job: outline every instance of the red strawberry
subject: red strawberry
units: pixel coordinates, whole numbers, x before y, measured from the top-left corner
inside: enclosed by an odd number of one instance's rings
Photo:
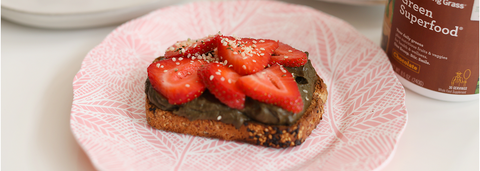
[[[221,36],[217,40],[218,49],[218,54],[219,58],[225,62],[227,66],[232,67],[234,71],[235,71],[241,75],[246,75],[258,72],[264,69],[267,65],[270,59],[270,57],[274,49],[278,48],[278,42],[276,41],[265,39],[238,38],[227,36]]]
[[[193,40],[189,39],[184,41],[180,41],[176,43],[168,48],[167,49],[164,56],[165,58],[178,57],[186,57],[195,56],[195,54],[201,55],[205,53],[209,52],[213,50],[217,47],[216,40],[219,36],[218,34],[216,35],[210,36],[196,40]]]
[[[282,67],[281,65],[276,64],[259,72],[251,75],[244,76],[239,78],[237,82],[237,86],[248,96],[254,99],[262,102],[279,106],[286,110],[295,113],[300,113],[303,109],[303,102],[297,84],[294,79],[292,74]]]
[[[272,65],[276,63],[289,67],[298,67],[302,66],[307,63],[307,55],[306,53],[296,49],[286,44],[279,42],[279,44],[278,48],[274,51],[272,56],[271,57],[269,64]]]
[[[204,91],[205,87],[199,78],[197,74],[197,70],[205,63],[200,60],[195,60],[179,58],[169,58],[151,64],[147,69],[149,78],[152,85],[155,90],[167,98],[170,104],[179,105],[190,101],[201,95]]]
[[[239,109],[243,109],[245,101],[245,94],[241,90],[236,87],[236,82],[241,75],[238,74],[230,68],[218,63],[211,63],[199,69],[198,75],[203,82],[205,86],[209,89],[212,94],[223,103],[232,108]]]

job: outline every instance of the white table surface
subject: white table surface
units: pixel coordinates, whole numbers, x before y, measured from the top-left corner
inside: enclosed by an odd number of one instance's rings
[[[48,171],[79,170],[96,170],[76,141],[70,129],[70,112],[73,96],[72,80],[80,68],[82,61],[88,52],[102,41],[118,25],[98,28],[69,30],[53,30],[34,28],[18,25],[2,19],[1,26],[2,31],[1,68],[1,103],[1,170],[25,170]],[[479,170],[479,100],[460,103],[437,101],[406,90],[406,102],[408,113],[408,121],[407,126],[390,161],[382,170],[388,171],[425,170],[441,171],[446,170]],[[359,6],[329,3],[310,0],[303,0],[299,1],[289,0],[288,2],[307,5],[347,21],[373,42],[379,45],[384,6]]]

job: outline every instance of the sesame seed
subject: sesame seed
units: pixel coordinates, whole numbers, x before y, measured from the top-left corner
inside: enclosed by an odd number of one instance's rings
[[[288,58],[288,56],[284,56],[284,58]]]
[[[264,53],[259,54],[262,56],[264,56]]]
[[[180,65],[180,63],[178,62],[176,62],[176,65]]]
[[[208,78],[211,80],[213,80],[214,76],[212,75]]]
[[[259,42],[266,42],[264,40],[260,40]]]
[[[292,52],[292,50],[288,50],[288,52]]]
[[[216,72],[216,75],[221,75],[221,73],[220,72]]]
[[[168,72],[168,70],[164,70],[164,72]]]
[[[260,48],[260,50],[266,50],[264,48]]]
[[[221,120],[222,118],[222,116],[219,116],[218,115],[217,120]]]
[[[196,58],[197,57],[192,57],[192,60],[195,60]]]
[[[187,87],[190,87],[190,85],[188,84],[184,85]]]
[[[231,83],[231,79],[228,79],[228,83]]]
[[[184,59],[181,57],[177,59],[180,61],[182,61]]]
[[[228,67],[233,67],[233,65],[229,65]]]
[[[233,53],[234,54],[238,54],[235,50]]]
[[[247,57],[242,58],[245,59],[247,59]],[[242,52],[242,54],[243,54],[243,53]]]
[[[251,60],[254,62],[256,62],[256,60]]]
[[[244,65],[241,67],[244,69],[246,69],[246,66]]]
[[[174,50],[174,47],[168,47],[170,48],[167,50],[172,51]]]
[[[306,100],[309,101],[308,97],[305,97]]]
[[[157,63],[156,66],[158,69],[160,67],[160,63]]]
[[[178,75],[181,76],[181,72],[178,72]]]
[[[172,58],[172,62],[173,60],[175,63],[176,59],[177,58]]]
[[[303,90],[303,92],[308,93],[308,91],[307,90]]]
[[[258,42],[254,40],[251,42],[256,43]]]
[[[223,77],[221,77],[221,81],[225,81],[225,78]]]

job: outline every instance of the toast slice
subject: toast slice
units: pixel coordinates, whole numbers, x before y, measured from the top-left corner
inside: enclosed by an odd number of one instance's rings
[[[203,119],[195,120],[190,120],[185,117],[174,114],[170,111],[161,110],[149,101],[148,96],[146,99],[146,116],[148,124],[157,129],[167,131],[211,138],[216,138],[226,140],[245,142],[268,147],[279,148],[283,148],[290,147],[302,144],[305,140],[317,126],[322,118],[327,97],[326,85],[317,73],[318,78],[315,84],[315,90],[313,93],[313,98],[309,107],[300,119],[294,125],[274,125],[266,124],[254,121],[247,121],[238,129],[232,124],[228,124],[215,120],[207,120]]]

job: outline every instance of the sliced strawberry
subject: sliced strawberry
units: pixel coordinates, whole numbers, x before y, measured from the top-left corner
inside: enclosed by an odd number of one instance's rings
[[[300,113],[303,109],[303,102],[297,84],[294,79],[292,74],[282,67],[281,65],[276,64],[259,72],[251,75],[244,76],[239,78],[237,82],[237,86],[248,96],[254,99],[262,102],[279,106],[286,110],[295,113]]]
[[[274,49],[278,48],[278,42],[276,41],[265,39],[238,38],[236,38],[229,36],[221,36],[217,39],[218,51],[218,55],[220,59],[235,71],[241,75],[246,75],[258,72],[264,69],[267,65],[270,59],[270,57]]]
[[[279,44],[278,48],[274,51],[272,56],[271,57],[269,64],[272,65],[276,63],[289,67],[298,67],[302,66],[307,63],[307,55],[306,53],[301,51],[281,42],[279,42]]]
[[[196,40],[189,39],[184,41],[180,41],[176,43],[168,48],[167,49],[164,56],[165,58],[180,57],[186,57],[195,56],[195,54],[201,55],[205,53],[209,52],[213,50],[217,47],[216,40],[217,38],[218,40],[219,34],[211,36],[206,37]]]
[[[199,68],[198,75],[203,82],[205,86],[209,89],[212,94],[223,103],[232,108],[239,109],[243,109],[245,101],[245,94],[241,90],[236,87],[236,82],[241,75],[238,74],[230,68],[227,67],[222,64],[216,63],[211,63]]]
[[[170,104],[179,105],[190,101],[201,95],[204,91],[205,87],[199,78],[197,74],[197,70],[205,63],[200,60],[195,60],[179,58],[169,58],[153,63],[149,66],[147,70],[149,79],[153,87],[157,92],[161,94],[167,98]]]

